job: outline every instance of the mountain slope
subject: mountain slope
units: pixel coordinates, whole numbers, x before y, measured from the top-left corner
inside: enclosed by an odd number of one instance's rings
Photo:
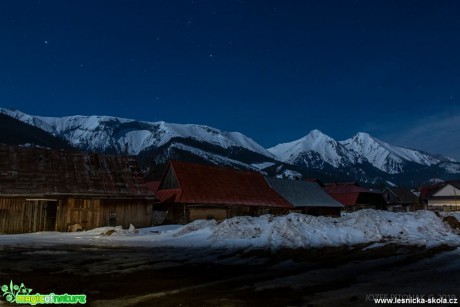
[[[72,146],[68,142],[61,138],[52,135],[34,126],[30,125],[4,114],[0,113],[0,143],[11,145],[31,145],[45,147],[64,149],[72,149]]]
[[[383,172],[390,174],[398,174],[404,172],[406,165],[415,164],[423,166],[443,165],[441,162],[445,163],[445,167],[449,167],[451,171],[456,171],[456,161],[439,155],[433,155],[422,151],[395,146],[390,145],[366,133],[358,133],[353,137],[344,141],[337,141],[317,130],[312,130],[309,134],[302,138],[292,142],[281,144],[268,149],[272,153],[281,161],[297,165],[301,164],[309,166],[322,166],[326,163],[335,168],[348,167],[353,165],[357,166],[368,164]]]
[[[288,143],[280,144],[267,150],[272,153],[281,161],[301,167],[324,171],[330,174],[335,173],[337,177],[347,176],[367,185],[386,184],[390,182],[409,186],[413,186],[433,178],[453,179],[460,174],[460,164],[454,160],[440,155],[435,155],[420,151],[391,145],[365,133],[358,133],[351,138],[343,141],[337,141],[317,130],[313,130],[303,138]]]
[[[298,140],[292,142],[280,144],[267,150],[277,157],[281,161],[292,164],[302,164],[310,166],[321,166],[324,162],[336,168],[348,165],[353,164],[356,159],[355,155],[349,151],[341,144],[318,130],[312,130],[308,135]]]
[[[273,158],[271,153],[251,139],[238,132],[225,132],[208,126],[187,124],[175,124],[163,122],[147,122],[107,116],[84,116],[52,117],[32,116],[16,110],[0,109],[0,113],[4,114],[44,130],[54,135],[65,138],[72,144],[84,150],[106,152],[115,152],[124,153],[127,148],[129,154],[138,154],[142,151],[153,146],[159,147],[167,143],[174,138],[188,138],[208,143],[224,148],[239,147]]]
[[[162,122],[149,122],[106,116],[69,116],[60,118],[52,117],[33,116],[14,110],[0,109],[0,119],[6,118],[41,132],[56,139],[64,139],[76,148],[86,151],[93,151],[112,154],[131,154],[138,155],[142,166],[146,168],[157,167],[170,159],[183,160],[229,166],[242,169],[261,170],[272,176],[277,175],[293,177],[316,178],[328,181],[354,180],[368,185],[385,184],[389,182],[406,185],[415,185],[433,178],[452,179],[460,174],[460,163],[448,158],[416,150],[391,145],[365,133],[359,133],[347,140],[337,141],[318,130],[314,130],[304,137],[295,141],[278,145],[267,150],[251,139],[238,132],[227,132],[203,125],[177,124]]]
[[[9,116],[13,120],[18,120],[41,129],[59,138],[63,138],[80,150],[99,152],[110,154],[126,154],[138,155],[142,164],[145,168],[164,163],[171,159],[184,160],[228,166],[244,169],[260,170],[279,163],[271,153],[251,139],[238,132],[225,132],[208,126],[187,124],[185,125],[162,122],[149,122],[106,116],[69,116],[60,118],[52,117],[32,116],[16,110],[0,109],[0,114]]]
[[[389,174],[396,174],[404,171],[404,166],[410,162],[426,166],[430,166],[449,160],[446,158],[432,155],[421,151],[395,146],[390,145],[366,133],[357,133],[354,137],[340,142],[343,146],[352,152],[354,152],[359,158],[368,162],[375,167]]]

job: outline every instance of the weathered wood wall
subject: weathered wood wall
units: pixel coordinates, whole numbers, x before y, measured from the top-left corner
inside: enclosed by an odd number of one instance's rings
[[[116,225],[120,225],[127,229],[131,224],[137,228],[151,226],[152,210],[153,202],[148,200],[101,200],[101,223],[107,225],[115,223]]]
[[[96,199],[68,198],[60,215],[60,222],[57,228],[60,231],[67,231],[67,226],[76,223],[80,223],[84,230],[92,229],[97,227],[108,226],[116,226],[120,225],[124,228],[129,227],[132,223],[136,228],[151,226],[152,201],[143,199]]]
[[[165,212],[166,217],[163,223],[166,224],[184,224],[191,221],[199,219],[206,219],[210,218],[220,220],[237,216],[258,216],[266,214],[272,214],[277,215],[289,213],[289,209],[283,208],[236,205],[190,205],[173,203],[173,204],[154,205],[154,210],[162,211]]]
[[[0,233],[19,233],[23,232],[24,203],[24,199],[8,198],[0,198]]]
[[[84,230],[95,228],[101,226],[100,221],[101,212],[100,211],[100,199],[69,198],[64,198],[61,203],[59,209],[57,221],[57,227],[56,227],[58,231],[68,231],[68,226],[79,222]]]
[[[70,197],[53,200],[47,199],[28,199],[24,197],[12,197],[10,198],[0,198],[0,233],[21,233],[43,231],[67,231],[69,225],[76,223],[80,223],[85,231],[93,228],[112,225],[116,226],[120,225],[126,229],[132,223],[136,228],[151,226],[152,201],[147,199],[97,199],[75,198]]]
[[[22,198],[0,198],[0,232],[7,233],[18,233],[44,231],[54,231],[56,228],[56,223],[57,200],[48,200],[44,199],[38,200]]]

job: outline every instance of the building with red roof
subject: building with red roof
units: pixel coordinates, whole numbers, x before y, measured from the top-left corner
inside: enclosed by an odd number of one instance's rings
[[[171,161],[165,171],[155,196],[160,200],[154,207],[154,216],[158,217],[155,224],[164,223],[184,223],[198,219],[215,219],[219,220],[241,215],[256,216],[264,214],[279,214],[288,213],[293,206],[270,188],[262,174],[256,172],[236,170],[230,168],[175,161]]]
[[[383,197],[382,193],[371,191],[358,185],[357,183],[353,182],[346,182],[344,183],[331,183],[325,184],[324,189],[329,195],[344,205],[347,211],[352,211],[360,209],[367,208],[381,209],[385,208],[385,201]]]

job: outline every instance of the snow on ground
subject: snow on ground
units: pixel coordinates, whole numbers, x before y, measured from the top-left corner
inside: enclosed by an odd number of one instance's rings
[[[76,233],[43,232],[27,234],[7,235],[0,236],[0,246],[52,246],[57,244],[70,245],[86,245],[120,247],[126,246],[161,247],[234,248],[259,248],[275,250],[279,248],[316,248],[328,246],[349,246],[364,243],[392,243],[432,247],[444,244],[455,246],[460,246],[460,238],[431,211],[421,211],[406,213],[398,213],[374,210],[363,210],[352,213],[348,213],[339,218],[317,217],[294,213],[285,216],[237,217],[225,220],[219,223],[213,220],[198,220],[186,225],[169,225],[137,229],[133,227],[126,229],[119,227],[104,227]]]

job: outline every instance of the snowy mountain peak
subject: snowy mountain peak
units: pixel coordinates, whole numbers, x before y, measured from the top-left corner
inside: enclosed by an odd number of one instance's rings
[[[319,145],[327,143],[333,144],[331,143],[337,143],[334,139],[317,129],[315,129],[310,131],[307,135],[300,139],[299,141],[301,140],[306,144],[310,144],[306,147],[311,148],[312,146]]]
[[[390,145],[366,133],[360,132],[351,138],[340,142],[343,145],[349,150],[355,152],[363,161],[367,161],[375,167],[383,171],[391,174],[395,174],[403,172],[404,165],[409,162],[429,166],[442,162],[432,155],[416,150]]]
[[[364,141],[374,139],[374,137],[372,137],[369,133],[363,132],[359,132],[355,134],[351,139]]]
[[[328,136],[321,131],[317,129],[314,129],[310,131],[305,137],[313,137],[318,138],[325,137],[329,138],[329,136]]]
[[[294,164],[305,163],[308,165],[311,164],[305,159],[311,159],[314,153],[318,154],[325,162],[335,167],[350,163],[350,159],[353,159],[342,145],[327,135],[316,129],[315,129],[301,139],[287,143],[280,144],[267,150],[274,154],[281,161]]]
[[[430,166],[438,164],[441,162],[455,162],[441,156],[433,155],[420,151],[391,145],[374,137],[368,133],[363,132],[359,132],[349,139],[338,142],[325,134],[318,130],[312,130],[309,134],[298,140],[292,142],[281,144],[268,149],[272,153],[281,161],[293,164],[317,167],[321,167],[326,163],[336,168],[354,165],[360,169],[364,163],[368,163],[374,167],[388,174],[396,174],[404,172],[405,167],[410,163],[417,164],[423,166]],[[449,170],[455,170],[457,166],[453,164],[449,165]]]

